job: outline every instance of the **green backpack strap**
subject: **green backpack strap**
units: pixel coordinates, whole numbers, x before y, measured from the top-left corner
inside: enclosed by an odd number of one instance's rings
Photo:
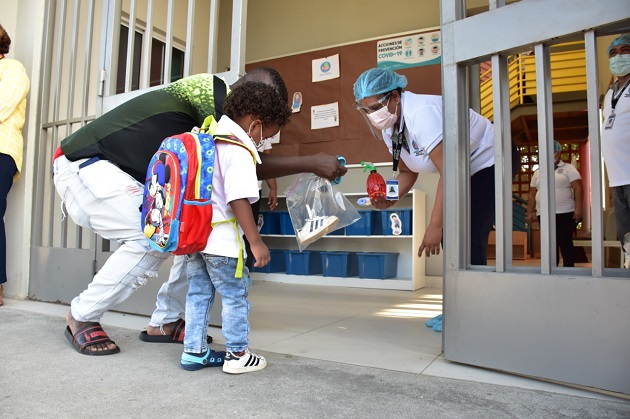
[[[211,224],[213,228],[218,224],[229,223],[232,225],[236,233],[237,239],[239,246],[239,253],[236,272],[235,274],[235,278],[242,278],[242,273],[244,264],[243,261],[243,243],[240,236],[237,225],[237,221],[235,217],[220,221],[214,222]]]
[[[216,130],[218,124],[216,120],[213,115],[209,115],[211,116],[206,117],[200,129],[201,134],[202,133],[206,133],[212,135]]]

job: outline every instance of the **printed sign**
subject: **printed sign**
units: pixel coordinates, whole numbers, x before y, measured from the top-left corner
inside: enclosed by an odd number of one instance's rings
[[[441,32],[439,30],[383,40],[377,42],[377,67],[382,68],[388,68],[392,70],[437,64],[441,64]]]

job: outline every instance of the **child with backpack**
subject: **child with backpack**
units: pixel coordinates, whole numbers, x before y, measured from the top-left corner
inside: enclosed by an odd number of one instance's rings
[[[248,318],[250,304],[247,300],[249,273],[243,262],[244,255],[243,234],[248,238],[257,268],[264,266],[270,261],[270,253],[262,241],[252,214],[250,203],[259,199],[258,180],[256,174],[256,164],[261,162],[255,147],[263,140],[274,135],[288,123],[291,113],[287,103],[273,87],[259,82],[244,82],[237,86],[225,100],[224,113],[214,131],[214,137],[227,137],[241,142],[244,147],[225,141],[215,141],[215,158],[212,185],[213,227],[204,250],[186,256],[189,287],[186,304],[184,348],[180,363],[185,370],[197,370],[207,367],[217,367],[223,365],[223,372],[234,374],[256,371],[266,367],[266,359],[249,349],[248,335],[250,328]],[[210,350],[207,343],[207,326],[216,291],[222,296],[222,333],[226,342],[226,352]]]

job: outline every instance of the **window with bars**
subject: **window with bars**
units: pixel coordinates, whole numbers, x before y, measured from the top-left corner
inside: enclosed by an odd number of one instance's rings
[[[166,49],[166,44],[159,39],[153,38],[151,47],[150,68],[150,76],[149,87],[162,84],[164,77],[163,68],[164,68]],[[129,29],[126,25],[121,25],[120,37],[119,41],[116,94],[125,93],[125,83],[127,52]],[[140,86],[141,56],[142,52],[143,33],[136,30],[134,39],[132,72],[131,79],[131,91],[138,90]],[[174,46],[171,54],[171,74],[170,81],[172,82],[183,78],[185,51]]]

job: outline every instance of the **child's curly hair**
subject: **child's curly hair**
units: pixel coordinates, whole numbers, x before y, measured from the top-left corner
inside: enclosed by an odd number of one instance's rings
[[[290,121],[291,111],[286,101],[282,99],[280,95],[275,88],[265,83],[253,81],[239,83],[226,98],[223,108],[223,113],[227,116],[234,120],[249,115],[261,120],[264,125],[275,125],[282,128]]]

